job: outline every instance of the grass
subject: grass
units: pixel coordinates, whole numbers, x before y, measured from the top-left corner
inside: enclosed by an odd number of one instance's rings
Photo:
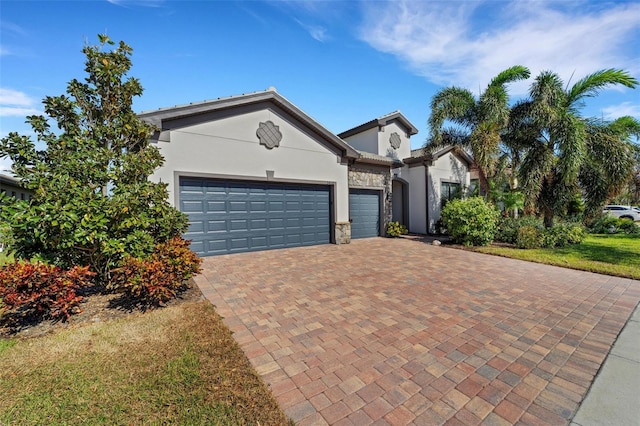
[[[290,423],[264,383],[252,367],[209,302],[189,302],[143,314],[132,314],[125,318],[73,328],[39,338],[0,340],[0,424],[34,425],[39,424],[193,424],[232,425],[255,424],[286,424]]]
[[[611,235],[597,235],[589,234],[582,244],[562,248],[548,249],[521,249],[506,247],[491,246],[474,248],[475,251],[535,262],[565,267],[610,275],[636,279],[640,279],[640,235],[615,234]]]

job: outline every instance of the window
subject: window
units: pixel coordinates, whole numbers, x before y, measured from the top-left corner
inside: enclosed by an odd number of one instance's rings
[[[452,182],[441,182],[441,207],[445,206],[447,202],[453,199],[461,197],[461,184]]]
[[[480,192],[479,179],[471,179],[468,191],[469,196],[475,196],[480,195]]]

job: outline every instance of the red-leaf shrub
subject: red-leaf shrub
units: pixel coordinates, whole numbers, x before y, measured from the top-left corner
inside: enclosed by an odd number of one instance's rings
[[[95,273],[89,271],[88,267],[82,267],[76,266],[69,270],[64,270],[58,267],[38,262],[30,262],[19,261],[8,264],[0,269],[0,306],[6,309],[0,315],[11,313],[35,319],[49,318],[67,320],[83,298],[75,292],[79,289],[93,285],[91,278]]]
[[[186,288],[185,281],[200,272],[200,264],[202,260],[194,253],[189,248],[190,241],[175,237],[167,242],[156,245],[155,250],[149,258],[142,259],[129,256],[125,257],[118,268],[112,271],[111,287],[117,291],[121,291],[141,302],[148,304],[160,304],[176,297],[179,292]]]

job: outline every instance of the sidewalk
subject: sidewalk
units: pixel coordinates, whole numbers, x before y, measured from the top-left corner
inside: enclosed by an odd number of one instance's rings
[[[631,317],[621,332],[606,360],[596,377],[592,386],[572,421],[571,426],[602,426],[606,425],[625,426],[640,425],[640,308],[638,305]]]

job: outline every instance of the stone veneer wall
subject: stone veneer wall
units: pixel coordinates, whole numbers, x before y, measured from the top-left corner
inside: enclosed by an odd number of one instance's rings
[[[379,166],[367,164],[356,163],[349,167],[348,178],[348,182],[349,188],[370,189],[374,189],[383,190],[383,203],[384,209],[382,218],[383,220],[383,230],[386,230],[387,224],[392,221],[392,181],[391,170],[389,166]]]
[[[351,222],[336,222],[335,225],[335,244],[349,244],[351,240]]]

